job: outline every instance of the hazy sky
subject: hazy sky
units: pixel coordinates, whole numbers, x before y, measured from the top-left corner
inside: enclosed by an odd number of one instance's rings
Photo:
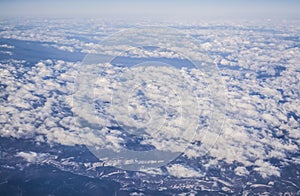
[[[151,0],[147,1],[143,0],[88,0],[84,1],[74,0],[0,0],[0,16],[50,16],[95,16],[110,15],[119,16],[150,16],[183,17],[229,17],[233,18],[246,17],[259,17],[270,18],[274,17],[279,18],[299,18],[300,14],[300,0],[181,0]]]

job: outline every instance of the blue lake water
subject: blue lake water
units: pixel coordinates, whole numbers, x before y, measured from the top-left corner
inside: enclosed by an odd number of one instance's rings
[[[64,59],[65,61],[69,61],[73,62],[80,61],[84,58],[85,54],[84,53],[76,52],[70,52],[57,49],[51,46],[52,42],[44,42],[30,41],[26,41],[14,39],[8,39],[0,38],[0,45],[6,44],[15,47],[11,49],[1,48],[0,49],[1,50],[11,51],[13,55],[11,55],[0,53],[0,59],[5,60],[11,59],[20,60],[25,60],[28,62],[35,63],[42,60],[53,59]]]

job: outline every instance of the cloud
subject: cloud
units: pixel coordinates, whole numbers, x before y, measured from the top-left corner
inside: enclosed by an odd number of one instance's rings
[[[19,152],[14,156],[19,157],[20,157],[26,160],[27,162],[35,164],[33,163],[43,163],[43,162],[48,160],[58,158],[54,156],[49,154],[50,153],[38,153],[30,151],[28,152]]]
[[[170,175],[180,178],[188,178],[201,177],[202,175],[193,169],[191,168],[189,168],[183,165],[177,164],[173,164],[168,167],[167,168],[168,171]]]
[[[0,48],[12,49],[15,48],[14,46],[6,44],[2,44],[1,46],[0,44]]]
[[[285,33],[275,30],[284,28],[282,24],[269,27],[274,29],[275,33],[264,28],[257,29],[245,26],[231,26],[223,30],[211,28],[182,30],[191,34],[202,36],[201,40],[209,40],[200,47],[206,48],[214,61],[220,65],[220,71],[228,89],[228,102],[226,110],[227,119],[220,136],[215,132],[209,132],[205,128],[209,127],[209,118],[212,108],[212,103],[207,94],[204,83],[197,87],[201,74],[197,69],[185,69],[175,70],[166,68],[156,75],[158,68],[140,69],[136,68],[132,74],[129,69],[125,69],[108,64],[99,65],[98,69],[107,76],[94,81],[96,98],[103,99],[99,103],[100,107],[96,117],[94,111],[86,112],[84,105],[74,112],[73,98],[74,80],[80,67],[79,63],[50,60],[42,61],[31,67],[25,66],[25,62],[13,60],[0,63],[1,83],[6,87],[1,90],[0,121],[2,128],[0,132],[1,137],[30,138],[38,142],[55,143],[72,146],[77,145],[108,145],[113,149],[119,147],[126,140],[121,131],[108,129],[115,123],[112,119],[117,118],[120,124],[130,128],[132,123],[137,127],[143,127],[141,122],[147,121],[147,116],[142,115],[144,111],[150,109],[139,104],[142,99],[135,90],[133,83],[128,82],[125,89],[131,87],[133,95],[130,100],[129,110],[133,116],[127,116],[129,109],[124,107],[126,100],[122,96],[130,93],[119,88],[115,97],[118,103],[112,107],[108,104],[112,90],[120,74],[138,81],[155,79],[157,82],[144,89],[148,98],[168,105],[164,111],[159,105],[151,104],[157,106],[151,111],[153,123],[144,133],[151,133],[151,129],[160,123],[167,133],[156,133],[161,137],[150,140],[144,144],[150,144],[159,149],[170,149],[176,152],[184,148],[190,139],[191,134],[180,134],[183,129],[191,131],[195,125],[193,117],[195,99],[190,95],[191,91],[197,95],[203,118],[201,123],[197,124],[203,132],[196,132],[195,145],[189,145],[185,151],[186,159],[201,159],[204,149],[210,157],[205,168],[215,167],[223,161],[227,164],[240,163],[238,167],[234,168],[234,172],[238,175],[247,175],[252,173],[247,168],[251,167],[264,178],[272,176],[280,176],[280,167],[271,163],[270,159],[278,159],[281,165],[292,164],[299,164],[299,159],[288,157],[298,152],[300,143],[299,126],[299,61],[300,52],[294,41],[289,40],[291,35],[298,31],[293,28],[294,23],[289,23],[287,29],[291,29]],[[46,41],[60,42],[70,44],[77,49],[97,49],[96,44],[84,45],[83,41],[66,39],[66,31],[62,29],[59,33],[65,36],[57,36],[44,32],[39,32],[34,30],[21,31],[9,30],[0,32],[2,37]],[[196,177],[200,175],[198,170],[188,165],[174,165],[170,164],[168,171],[178,177],[192,177],[184,173],[188,171]],[[138,56],[175,57],[173,53],[144,53],[140,51],[134,51]],[[185,99],[182,111],[178,109],[178,100],[173,89],[179,89]],[[38,155],[33,152],[19,153],[19,155],[29,161],[34,161]],[[160,112],[170,114],[167,124],[156,117]],[[184,83],[182,78],[188,81],[190,89],[179,88]],[[198,55],[193,53],[193,48],[188,46],[180,50],[187,50],[191,55]],[[95,134],[95,127],[106,133],[110,131],[107,135]],[[187,123],[179,123],[180,112],[184,114],[183,119]],[[128,50],[128,46],[122,46],[118,50]],[[140,78],[135,77],[134,73],[142,74]],[[172,82],[166,84],[164,79]],[[137,120],[131,119],[135,114]],[[203,149],[212,145],[212,148]],[[1,48],[12,47],[8,45]]]

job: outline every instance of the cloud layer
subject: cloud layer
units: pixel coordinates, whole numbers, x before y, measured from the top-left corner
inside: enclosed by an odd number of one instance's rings
[[[199,178],[208,174],[211,168],[218,168],[222,164],[232,165],[232,169],[237,176],[243,176],[252,175],[255,171],[264,178],[281,175],[281,167],[293,164],[299,164],[300,160],[295,154],[299,152],[300,141],[299,102],[300,55],[299,44],[299,28],[298,23],[289,22],[276,25],[255,26],[245,25],[210,26],[204,23],[189,27],[181,27],[181,32],[187,33],[199,41],[199,45],[209,53],[212,59],[220,68],[220,72],[227,87],[227,94],[226,120],[220,136],[215,133],[206,132],[206,139],[199,132],[184,152],[184,161],[180,163],[170,163],[165,170],[150,170],[158,175],[167,173],[178,178]],[[68,62],[61,60],[44,60],[29,66],[26,61],[8,60],[2,60],[0,66],[0,103],[0,111],[1,137],[12,137],[22,139],[31,139],[38,143],[59,144],[68,146],[81,145],[106,145],[115,148],[121,144],[125,137],[120,137],[122,131],[110,129],[113,124],[107,114],[118,114],[117,119],[122,124],[130,126],[129,122],[142,127],[141,122],[147,121],[148,116],[142,116],[144,110],[149,110],[138,103],[142,100],[135,88],[131,88],[133,95],[129,101],[129,113],[138,117],[130,121],[123,111],[125,107],[113,107],[103,104],[97,113],[85,113],[84,116],[74,112],[73,104],[74,80],[80,69],[80,63]],[[175,71],[171,69],[162,69],[159,75],[150,75],[158,71],[150,68],[143,70],[135,67],[135,72],[140,73],[143,79],[148,80],[157,77],[157,82],[145,89],[147,96],[153,100],[158,100],[169,103],[167,114],[175,114],[169,118],[170,122],[177,121],[178,113],[176,95],[169,89],[177,89],[179,74],[189,81],[191,87],[197,87],[194,92],[203,95],[202,86],[196,86],[201,75],[197,70],[183,68]],[[55,43],[61,43],[81,51],[91,52],[97,49],[97,44],[87,42],[77,39],[67,38],[67,32],[62,29],[60,32],[63,36],[50,33],[45,33],[36,29],[15,31],[13,25],[7,30],[0,32],[1,37],[39,41],[51,40]],[[95,90],[99,103],[106,102],[105,98],[110,98],[109,87],[114,85],[118,77],[112,77],[117,73],[123,73],[127,77],[135,77],[129,70],[107,64],[98,67],[108,76],[93,82],[96,86]],[[171,139],[166,142],[153,140],[148,143],[159,149],[168,148],[172,149],[181,148],[180,143],[168,143],[173,137],[178,135],[182,126],[177,129],[170,125],[161,123],[166,130],[171,129],[163,138]],[[38,163],[43,162],[46,155],[35,152],[19,152],[15,156],[22,157],[29,162]],[[203,119],[199,119],[199,126],[206,126],[206,118],[211,110],[209,99],[199,96],[202,100]],[[207,154],[203,155],[201,146],[215,142],[207,138],[218,138],[212,148],[207,149]],[[96,134],[91,128],[97,121],[96,127],[101,127],[110,134]],[[14,50],[13,46],[1,44],[1,50]],[[122,104],[126,100],[121,96],[116,95],[117,104]],[[184,118],[188,118],[190,105],[183,110]],[[163,111],[158,106],[152,110],[153,115]],[[191,48],[187,45],[183,50],[189,51],[190,55],[194,55]],[[161,77],[172,81],[167,85],[161,81]],[[192,102],[192,98],[186,96],[185,103]],[[179,135],[186,140],[190,140],[189,136]],[[120,95],[127,94],[119,89]],[[87,168],[92,168],[90,164],[86,163]],[[146,53],[134,53],[139,56]],[[66,49],[72,52],[71,48],[60,48]],[[28,37],[29,30],[32,36]],[[168,96],[163,96],[168,92]],[[56,159],[54,155],[52,161]]]

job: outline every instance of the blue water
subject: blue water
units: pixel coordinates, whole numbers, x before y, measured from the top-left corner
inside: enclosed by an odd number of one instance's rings
[[[12,55],[11,55],[0,53],[0,59],[3,60],[13,59],[18,60],[25,60],[28,62],[34,63],[38,62],[42,60],[52,59],[69,61],[73,62],[80,61],[84,58],[85,54],[84,53],[63,51],[55,48],[51,46],[52,42],[25,41],[14,39],[10,39],[0,38],[0,45],[5,44],[15,46],[12,49],[0,48],[0,50],[5,50],[10,51],[14,54]]]

